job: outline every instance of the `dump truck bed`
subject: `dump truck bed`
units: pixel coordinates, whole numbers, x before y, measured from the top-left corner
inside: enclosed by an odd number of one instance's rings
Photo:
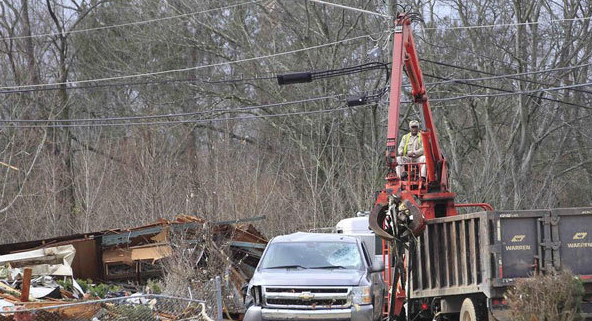
[[[420,236],[416,246],[416,254],[412,263],[413,267],[411,295],[411,299],[477,294],[483,294],[489,298],[503,296],[503,292],[519,278],[527,278],[538,272],[568,270],[581,277],[586,286],[587,291],[591,291],[592,273],[592,207],[543,210],[480,212],[430,220],[424,233]]]

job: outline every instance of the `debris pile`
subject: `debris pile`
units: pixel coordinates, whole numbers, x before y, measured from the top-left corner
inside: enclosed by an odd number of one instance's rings
[[[226,262],[216,271],[225,281],[224,304],[231,313],[239,313],[242,308],[242,294],[240,290],[250,279],[266,245],[267,241],[253,226],[240,221],[208,222],[201,218],[192,216],[179,216],[172,220],[160,220],[153,224],[133,228],[112,230],[59,237],[42,240],[0,245],[0,310],[11,311],[18,309],[35,309],[50,306],[77,303],[103,298],[142,295],[159,292],[144,284],[163,277],[168,262],[177,256],[191,252],[190,260],[185,263],[184,269],[199,271],[207,268],[208,262]],[[77,304],[65,310],[56,310],[51,313],[76,313]],[[87,311],[94,311],[90,306],[86,306]],[[92,287],[91,283],[99,284]]]
[[[160,295],[136,295],[131,297],[94,300],[66,303],[57,301],[49,305],[30,304],[26,306],[4,306],[0,312],[0,321],[56,321],[60,320],[79,321],[95,321],[128,320],[141,321],[148,320],[152,321],[199,320],[212,321],[211,317],[207,315],[204,301]]]

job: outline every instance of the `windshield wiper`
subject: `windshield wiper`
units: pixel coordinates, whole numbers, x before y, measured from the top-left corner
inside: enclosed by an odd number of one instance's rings
[[[295,268],[299,268],[306,269],[308,268],[300,265],[281,265],[283,266],[279,266],[265,267],[265,269],[281,269],[286,268],[284,269]]]
[[[330,265],[326,266],[322,266],[314,267],[310,267],[310,269],[347,269],[346,267],[338,265]]]

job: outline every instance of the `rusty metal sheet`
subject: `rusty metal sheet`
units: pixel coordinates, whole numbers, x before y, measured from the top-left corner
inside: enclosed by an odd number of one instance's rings
[[[83,240],[72,243],[76,251],[72,264],[72,269],[75,278],[98,280],[101,276],[100,248],[98,245],[99,240],[93,239],[86,239],[88,240]]]

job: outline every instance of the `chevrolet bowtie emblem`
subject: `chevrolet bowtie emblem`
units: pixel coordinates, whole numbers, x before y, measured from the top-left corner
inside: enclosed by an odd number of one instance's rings
[[[307,301],[313,299],[315,295],[310,292],[302,292],[299,296],[300,299],[305,300]]]

